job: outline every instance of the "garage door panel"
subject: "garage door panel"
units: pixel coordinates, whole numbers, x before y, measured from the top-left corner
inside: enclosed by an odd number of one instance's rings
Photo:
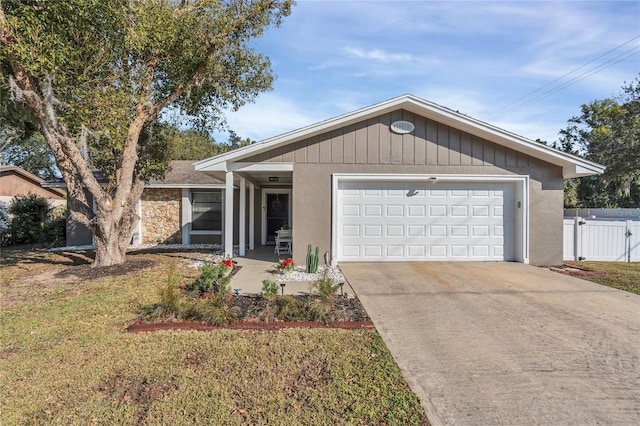
[[[515,196],[514,185],[510,183],[437,183],[425,188],[425,183],[409,182],[340,182],[338,190],[338,260],[401,260],[409,258],[413,260],[512,260],[514,256],[515,209],[513,202]]]

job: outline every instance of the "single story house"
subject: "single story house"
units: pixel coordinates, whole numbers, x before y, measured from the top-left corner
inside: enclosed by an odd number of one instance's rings
[[[12,199],[17,196],[36,195],[47,199],[52,207],[56,207],[67,204],[65,199],[66,193],[64,190],[57,188],[44,188],[40,185],[45,181],[43,179],[19,167],[10,165],[0,166],[0,201],[7,209]]]
[[[308,243],[328,253],[333,263],[355,261],[512,261],[542,265],[561,264],[563,256],[563,179],[603,173],[604,166],[559,151],[412,95],[405,95],[188,165],[175,166],[164,181],[149,183],[140,204],[141,224],[137,239],[141,242],[221,243],[228,255],[237,244],[240,257],[259,245],[272,244],[278,229],[291,228],[293,237],[293,258],[296,263],[304,263]]]

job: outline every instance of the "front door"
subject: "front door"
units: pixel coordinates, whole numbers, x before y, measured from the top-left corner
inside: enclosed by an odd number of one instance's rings
[[[266,193],[265,200],[266,229],[265,244],[273,244],[275,241],[276,230],[277,231],[283,228],[290,228],[290,193]]]

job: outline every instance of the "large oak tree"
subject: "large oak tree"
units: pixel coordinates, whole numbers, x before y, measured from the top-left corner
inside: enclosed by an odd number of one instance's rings
[[[282,18],[290,13],[290,0],[0,0],[0,92],[12,98],[8,110],[26,117],[44,137],[53,154],[67,186],[73,218],[88,227],[95,235],[96,251],[94,267],[124,263],[126,250],[138,219],[135,210],[146,180],[162,174],[166,168],[166,155],[154,142],[152,131],[162,112],[169,108],[189,120],[192,125],[205,128],[221,124],[224,110],[236,109],[271,87],[273,76],[268,58],[255,52],[250,43],[269,27],[279,25]],[[95,179],[90,162],[109,178],[105,187]],[[94,214],[87,192],[95,202]]]

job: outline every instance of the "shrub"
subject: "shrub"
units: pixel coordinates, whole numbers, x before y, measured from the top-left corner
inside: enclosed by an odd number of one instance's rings
[[[160,318],[172,318],[170,317],[180,318],[181,310],[181,296],[179,290],[174,282],[168,282],[157,290],[160,298],[160,302],[157,306],[157,316]]]
[[[326,270],[324,276],[322,279],[317,280],[311,284],[311,292],[318,295],[324,304],[333,305],[339,288],[339,284],[334,283],[331,279],[327,277]]]
[[[60,213],[55,216],[52,214],[54,210],[50,205],[48,200],[33,194],[23,196],[16,196],[11,202],[9,208],[12,217],[10,227],[12,238],[14,243],[27,243],[25,244],[48,242],[53,242],[64,239],[64,214]]]
[[[266,279],[262,281],[262,285],[261,296],[268,299],[272,299],[276,297],[278,295],[278,291],[279,285],[274,281]]]
[[[225,266],[221,263],[204,262],[200,269],[200,275],[195,281],[192,289],[196,296],[201,296],[208,292],[212,292],[217,295],[228,292],[230,291],[228,287],[230,279],[226,274]]]
[[[278,319],[288,321],[303,320],[307,320],[307,313],[304,304],[294,297],[287,295],[278,297],[275,301],[276,309],[275,315]]]
[[[231,306],[227,303],[219,304],[217,299],[213,299],[209,297],[194,300],[186,308],[184,314],[185,319],[197,321],[204,321],[216,325],[224,325],[236,321],[239,315],[239,308]]]
[[[8,213],[4,205],[5,204],[0,203],[0,246],[5,246],[10,242],[11,238],[11,232],[10,223],[11,221]]]

